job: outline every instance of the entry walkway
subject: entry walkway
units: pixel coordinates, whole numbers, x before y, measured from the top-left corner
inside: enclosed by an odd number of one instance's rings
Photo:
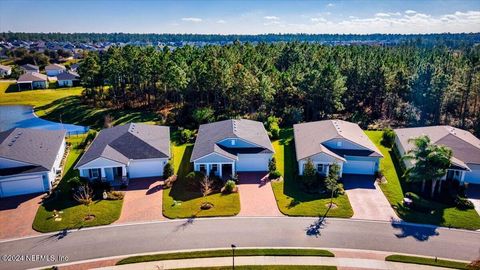
[[[282,216],[278,208],[273,192],[270,181],[266,178],[266,173],[238,173],[239,183],[238,187],[239,189],[241,209],[238,216],[262,216],[267,217],[278,216]]]
[[[480,215],[480,184],[469,184],[469,185],[466,191],[468,199],[473,203],[476,210],[479,215]]]
[[[373,176],[363,175],[344,175],[343,177],[344,187],[354,212],[353,218],[358,219],[372,220],[387,221],[391,221],[392,219],[398,220],[398,218],[385,196],[375,181]]]

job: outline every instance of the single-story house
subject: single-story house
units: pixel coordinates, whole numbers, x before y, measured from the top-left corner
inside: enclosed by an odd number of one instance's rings
[[[6,197],[34,193],[46,192],[50,190],[57,174],[61,170],[60,166],[65,150],[65,140],[66,130],[60,130],[53,131],[40,129],[33,129],[15,128],[0,133],[0,197]]]
[[[480,184],[480,140],[468,131],[448,126],[431,126],[427,127],[402,128],[393,130],[396,134],[395,143],[401,157],[414,148],[413,142],[409,142],[410,139],[416,138],[425,135],[429,137],[432,143],[446,146],[452,149],[453,153],[451,161],[452,165],[443,179],[453,180],[457,180],[461,183],[469,183]],[[404,163],[407,168],[413,166],[413,160],[404,160]]]
[[[303,175],[305,164],[310,160],[314,165],[318,173],[322,175],[327,175],[331,164],[336,163],[340,166],[340,176],[343,174],[351,174],[374,175],[378,170],[380,160],[383,156],[379,150],[357,124],[341,120],[324,120],[313,122],[303,123],[294,125],[294,135],[296,154],[298,165],[299,174]]]
[[[62,65],[58,64],[50,64],[45,67],[45,69],[47,76],[56,76],[66,71],[66,67]]]
[[[98,179],[109,182],[113,185],[119,185],[126,182],[128,179],[150,177],[161,177],[165,166],[171,156],[170,147],[170,134],[169,127],[136,123],[131,123],[126,125],[118,126],[102,130],[92,142],[75,167],[80,172],[80,176],[93,180]]]
[[[43,89],[48,88],[48,78],[46,75],[34,72],[29,72],[22,74],[17,80],[17,84],[19,91],[26,89],[32,90],[35,89]]]
[[[200,125],[190,161],[193,162],[195,171],[201,171],[209,175],[213,173],[221,177],[234,175],[238,172],[264,172],[268,171],[268,163],[274,153],[274,150],[267,133],[262,123],[255,121],[243,119],[227,120],[206,124]]]
[[[1,65],[0,63],[0,77],[10,76],[12,71],[12,68],[9,66]]]
[[[38,66],[30,64],[26,64],[19,67],[26,73],[32,73],[30,72],[39,73],[40,71],[40,70]]]
[[[79,79],[79,75],[76,73],[72,71],[65,71],[67,72],[63,72],[57,75],[57,80],[58,86],[63,87],[70,87],[78,85],[80,80]]]

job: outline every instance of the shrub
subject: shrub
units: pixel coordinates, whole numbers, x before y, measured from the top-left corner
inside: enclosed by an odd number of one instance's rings
[[[459,210],[463,210],[474,209],[474,204],[469,200],[465,198],[463,198],[459,196],[457,196],[455,200],[455,205]]]
[[[342,183],[338,183],[337,187],[336,194],[340,195],[344,195],[345,193],[344,185]]]
[[[67,180],[68,184],[73,188],[77,188],[84,184],[81,179],[77,176],[74,177]]]
[[[193,131],[192,131],[188,129],[183,129],[180,133],[180,139],[182,143],[186,143],[191,142],[191,141],[193,137]]]
[[[273,157],[269,160],[268,167],[269,173],[271,173],[277,170],[276,164],[276,160],[275,157]]]
[[[268,178],[271,180],[280,178],[282,176],[280,172],[276,170],[269,172],[269,174]]]
[[[107,192],[107,200],[122,200],[124,197],[125,193],[120,191],[109,191],[111,192]]]
[[[105,190],[109,191],[110,189],[111,191],[111,186],[109,182],[105,182],[100,180],[101,179],[96,179],[91,182],[91,186],[95,192],[101,191],[102,193]]]
[[[225,184],[221,191],[225,194],[229,194],[233,192],[236,192],[237,189],[235,181],[231,180],[227,180]]]
[[[210,107],[206,107],[204,108],[199,108],[194,110],[193,113],[193,118],[198,125],[202,124],[212,122],[215,120],[214,113],[215,113],[213,109]]]
[[[273,116],[269,116],[267,119],[266,127],[270,137],[273,139],[278,139],[279,137],[280,131],[279,124],[279,120],[277,117]]]
[[[173,175],[174,173],[173,167],[170,162],[166,162],[168,163],[164,166],[163,177],[163,179],[167,179]]]
[[[382,136],[381,144],[385,146],[390,148],[393,146],[395,139],[395,134],[393,130],[389,128],[388,128],[384,130]]]

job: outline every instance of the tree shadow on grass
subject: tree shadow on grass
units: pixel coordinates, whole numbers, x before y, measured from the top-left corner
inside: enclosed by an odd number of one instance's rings
[[[94,129],[99,129],[103,128],[105,115],[110,115],[113,119],[115,125],[119,125],[134,122],[157,122],[161,120],[161,117],[155,112],[142,109],[115,109],[97,108],[84,104],[79,96],[69,96],[64,98],[58,99],[46,105],[36,107],[36,110],[45,110],[45,114],[42,118],[52,121],[65,123],[89,126]]]
[[[199,191],[195,191],[189,190],[189,187],[185,177],[192,170],[192,166],[190,160],[191,155],[193,150],[193,145],[187,145],[183,154],[179,167],[177,174],[178,174],[178,179],[173,185],[170,189],[169,194],[174,200],[179,201],[186,201],[198,198],[203,195]]]
[[[19,92],[19,89],[16,83],[13,83],[9,85],[5,91],[5,93],[10,93]],[[34,90],[29,90],[32,91],[36,91]]]

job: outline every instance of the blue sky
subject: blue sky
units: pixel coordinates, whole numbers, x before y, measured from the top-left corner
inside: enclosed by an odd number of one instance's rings
[[[200,0],[194,1],[114,0],[86,0],[82,1],[72,0],[37,0],[33,1],[21,0],[0,0],[0,31],[45,32],[119,32],[142,33],[210,33],[231,34],[290,33],[412,33],[463,32],[480,32],[480,0],[454,1],[411,1],[407,0],[369,1],[316,1],[240,0],[220,1],[214,0],[206,1]]]

